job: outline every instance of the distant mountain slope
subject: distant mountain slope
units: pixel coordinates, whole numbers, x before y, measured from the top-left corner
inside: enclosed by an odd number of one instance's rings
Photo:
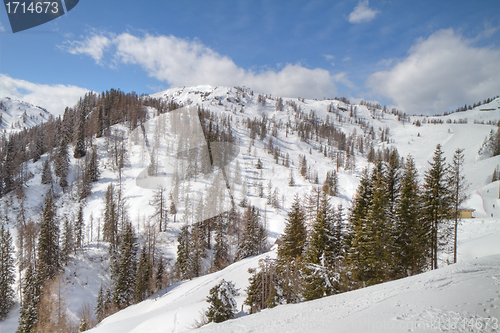
[[[40,107],[31,105],[31,104],[25,102],[14,100],[8,97],[0,98],[0,134],[6,134],[13,133],[35,126],[44,122],[52,115],[46,110]]]

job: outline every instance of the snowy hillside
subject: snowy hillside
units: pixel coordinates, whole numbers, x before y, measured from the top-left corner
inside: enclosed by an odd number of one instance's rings
[[[49,118],[51,114],[47,110],[21,101],[13,100],[8,97],[0,99],[0,133],[5,133],[5,134],[18,132],[23,130],[23,129],[32,127],[44,122]]]
[[[442,145],[448,163],[457,148],[465,148],[465,175],[470,184],[466,206],[474,209],[476,218],[464,220],[459,229],[458,264],[410,278],[294,306],[283,306],[221,325],[223,331],[252,331],[262,321],[268,331],[293,331],[291,324],[302,320],[304,327],[316,327],[315,332],[335,327],[334,320],[339,320],[339,333],[362,319],[369,321],[376,318],[394,323],[423,321],[450,313],[486,317],[498,312],[498,256],[475,260],[483,256],[500,254],[500,216],[499,181],[490,184],[492,172],[500,163],[498,157],[477,154],[500,119],[499,99],[471,110],[440,117],[408,117],[403,121],[388,111],[366,104],[350,104],[345,100],[308,100],[259,95],[243,88],[198,86],[171,89],[151,96],[186,106],[199,106],[230,122],[237,153],[224,169],[225,181],[219,203],[221,211],[229,209],[231,196],[238,205],[245,198],[258,209],[267,230],[269,243],[273,244],[283,232],[286,215],[295,195],[302,197],[310,192],[315,183],[315,174],[320,185],[329,171],[338,170],[339,194],[331,200],[333,206],[342,205],[346,214],[358,186],[361,172],[368,165],[367,154],[370,147],[381,151],[388,147],[396,147],[403,158],[411,153],[422,178],[438,142]],[[175,170],[169,168],[173,159],[182,160],[174,151],[178,141],[174,112],[159,115],[156,109],[148,107],[148,121],[132,130],[125,124],[112,125],[110,138],[92,138],[97,150],[101,175],[83,205],[85,223],[85,248],[72,255],[69,264],[65,269],[69,316],[76,321],[82,304],[87,302],[94,308],[99,286],[110,284],[110,262],[107,244],[102,241],[101,228],[107,188],[110,184],[121,187],[123,201],[140,242],[144,242],[147,236],[147,227],[154,210],[151,204],[155,186],[145,186],[143,180],[151,160],[157,159],[159,176],[153,178],[154,184],[165,184],[169,193],[178,191],[176,223],[171,215],[166,231],[158,234],[157,245],[160,254],[168,261],[171,271],[176,258],[177,237],[184,223],[193,224],[196,209],[207,205],[219,173],[200,176],[181,182],[177,191],[171,186]],[[145,301],[125,309],[105,319],[93,332],[180,332],[188,329],[208,305],[205,300],[209,290],[222,278],[233,281],[240,290],[237,307],[242,307],[249,276],[248,268],[257,267],[259,259],[277,256],[272,252],[238,261],[218,272],[174,284]],[[46,152],[37,163],[27,162],[27,170],[35,176],[26,183],[24,208],[28,217],[39,220],[45,195],[51,186],[40,183],[43,164],[50,157]],[[71,155],[68,182],[72,185],[65,191],[57,184],[52,185],[57,197],[58,216],[75,219],[79,207],[77,178],[84,163]],[[332,128],[344,134],[345,144],[350,147],[341,152],[352,151],[353,160],[337,167],[340,151],[327,150],[328,141],[313,134],[304,140],[298,124],[331,123]],[[50,116],[42,110],[3,98],[2,131],[20,127],[26,109],[27,124],[35,124]],[[15,221],[20,211],[21,201],[13,192],[2,199],[2,208],[10,221]],[[266,120],[269,130],[261,141],[258,134],[253,140],[249,122]],[[1,332],[15,332],[19,313],[16,307],[1,325]],[[113,152],[122,144],[127,153],[125,166],[119,171],[115,164]],[[477,298],[467,299],[460,290],[471,291],[470,285],[477,287]],[[308,179],[301,175],[300,158],[307,157]],[[209,251],[202,271],[206,274],[213,260],[213,251]],[[270,153],[270,143],[279,149],[278,157]],[[219,325],[209,325],[206,330],[219,330]],[[315,320],[329,315],[332,321]],[[276,201],[269,204],[270,192]],[[443,123],[433,124],[431,119],[438,119]],[[11,222],[11,230],[15,238],[16,230]],[[260,159],[263,169],[255,168]],[[291,175],[294,179],[294,186],[289,186]],[[290,162],[289,167],[285,166],[286,157]],[[442,257],[442,265],[449,258]]]
[[[463,332],[498,332],[500,303],[499,298],[500,288],[498,263],[500,255],[495,255],[461,263],[411,277],[317,300],[293,305],[287,305],[263,311],[256,314],[218,324],[210,324],[197,331],[202,332],[216,332],[220,333],[233,332],[357,332],[383,333],[388,332],[433,332],[440,331]],[[157,331],[153,322],[144,322],[142,328],[150,332]],[[112,330],[116,327],[108,326],[107,332],[120,332]],[[163,330],[158,329],[157,332],[172,332],[167,329]],[[128,332],[140,332],[141,330],[131,330]]]
[[[204,332],[349,332],[387,332],[388,327],[394,327],[394,332],[420,331],[430,332],[434,329],[422,330],[423,325],[460,317],[469,319],[492,318],[500,319],[498,315],[500,286],[498,261],[500,257],[500,225],[498,220],[466,220],[460,228],[460,263],[416,276],[301,304],[280,306],[274,309],[265,310],[258,314],[245,316],[249,310],[246,306],[236,317],[244,317],[219,324],[211,324],[199,331]],[[258,266],[258,260],[275,256],[275,251],[240,261],[219,272],[174,285],[141,303],[130,307],[106,319],[91,332],[124,332],[137,333],[146,331],[151,333],[182,332],[190,329],[209,305],[205,300],[211,288],[223,278],[234,283],[242,295],[237,297],[238,309],[242,308],[249,276],[247,269]],[[478,332],[495,332],[495,329],[475,331]],[[468,330],[457,330],[464,333]]]

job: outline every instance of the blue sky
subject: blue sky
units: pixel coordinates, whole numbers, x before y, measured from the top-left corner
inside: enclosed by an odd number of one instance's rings
[[[289,97],[330,98],[337,96],[375,101],[413,113],[439,113],[500,94],[500,4],[499,0],[463,1],[330,1],[242,1],[82,0],[72,11],[52,22],[12,35],[5,9],[0,9],[0,63],[1,97],[10,96],[43,106],[55,113],[60,113],[65,105],[74,103],[85,90],[101,91],[111,88],[150,94],[175,86],[210,84],[214,85],[247,86],[256,91]]]

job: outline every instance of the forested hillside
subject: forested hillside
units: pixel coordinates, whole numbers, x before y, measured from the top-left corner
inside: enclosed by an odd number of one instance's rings
[[[253,92],[249,88],[200,86],[171,89],[148,97],[116,90],[84,95],[75,106],[69,106],[62,117],[49,116],[20,130],[5,132],[0,143],[0,195],[1,199],[0,276],[0,319],[8,331],[84,331],[103,321],[102,330],[115,320],[109,316],[136,303],[173,292],[189,280],[203,281],[201,277],[219,271],[247,282],[237,293],[228,279],[210,292],[212,307],[220,297],[236,297],[238,302],[226,301],[226,316],[219,317],[207,310],[207,320],[217,322],[232,318],[242,304],[247,314],[290,303],[300,303],[426,272],[461,261],[463,232],[459,210],[472,209],[486,231],[499,232],[500,205],[498,199],[500,139],[498,98],[491,98],[438,117],[413,116],[385,106],[361,101],[355,104],[345,98],[323,100],[277,97]],[[182,326],[197,319],[200,307],[187,298],[184,306],[196,309],[191,319],[183,315]],[[2,111],[11,114],[13,106],[2,100]],[[209,293],[195,296],[203,302]]]

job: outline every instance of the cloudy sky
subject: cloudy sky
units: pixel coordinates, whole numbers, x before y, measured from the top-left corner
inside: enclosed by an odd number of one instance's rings
[[[247,86],[255,91],[289,97],[321,98],[346,97],[354,100],[363,99],[397,107],[411,114],[428,114],[441,113],[497,95],[500,91],[500,4],[499,0],[359,1],[306,1],[252,1],[82,0],[72,11],[53,21],[26,31],[13,34],[4,8],[0,8],[0,96],[9,96],[43,106],[53,113],[61,113],[66,105],[71,105],[88,90],[99,92],[112,88],[149,94],[171,87],[193,85],[216,85]]]

